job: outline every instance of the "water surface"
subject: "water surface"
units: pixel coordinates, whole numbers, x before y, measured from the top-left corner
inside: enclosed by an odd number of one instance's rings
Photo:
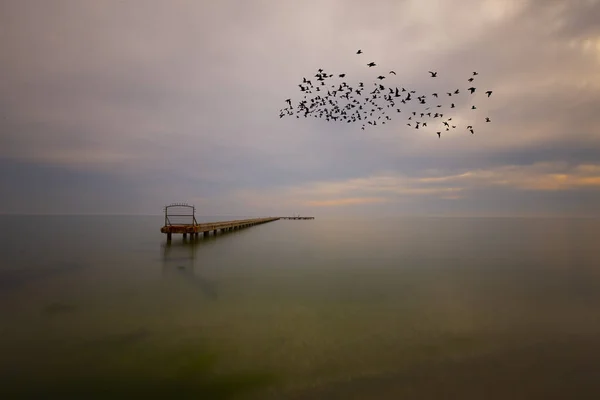
[[[207,398],[227,398],[248,392],[250,397],[307,399],[322,398],[501,399],[600,398],[600,219],[433,218],[281,220],[193,242],[176,236],[169,247],[160,231],[162,216],[0,216],[0,376],[3,389],[12,396],[45,393],[80,396],[172,392]]]

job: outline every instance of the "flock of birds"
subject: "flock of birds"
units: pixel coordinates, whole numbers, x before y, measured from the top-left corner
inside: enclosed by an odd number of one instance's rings
[[[478,90],[472,85],[479,72],[473,72],[467,80],[471,86],[462,90],[458,88],[445,92],[434,92],[427,94],[418,94],[413,90],[394,84],[384,84],[385,75],[379,74],[371,85],[365,85],[364,81],[352,86],[344,81],[346,73],[335,74],[329,73],[320,68],[314,76],[314,83],[305,77],[298,86],[304,95],[295,107],[289,98],[285,100],[287,107],[280,109],[280,118],[287,116],[323,118],[327,121],[363,124],[361,129],[371,126],[383,125],[392,120],[392,116],[400,114],[408,116],[406,125],[415,129],[432,128],[437,123],[436,134],[441,138],[442,132],[458,128],[451,116],[447,116],[447,110],[457,108],[457,96],[463,93],[470,97]],[[466,125],[466,130],[473,134],[475,130],[473,125]],[[438,71],[428,71],[432,79],[437,77]],[[440,104],[440,98],[447,98],[450,104]],[[375,62],[370,62],[365,65],[370,68],[378,66]],[[396,71],[390,70],[386,76],[396,75]],[[478,108],[473,104],[469,103],[471,111]],[[416,104],[417,108],[405,109],[409,105]],[[490,97],[493,90],[486,90],[485,94]],[[485,122],[491,122],[490,117],[485,117]],[[363,54],[362,50],[358,50],[356,54]]]

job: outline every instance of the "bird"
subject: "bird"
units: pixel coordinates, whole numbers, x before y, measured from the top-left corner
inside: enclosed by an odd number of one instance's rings
[[[468,79],[469,82],[471,82],[475,79],[471,77],[471,78]]]
[[[440,139],[441,137],[441,132],[438,131],[437,134]]]
[[[358,54],[362,54],[363,53],[361,49],[360,49],[355,53]]]
[[[473,129],[469,129],[469,131],[472,133],[470,134],[474,134],[474,130]]]
[[[474,105],[470,108],[474,110],[476,109],[476,106]]]
[[[473,72],[474,77],[475,76],[478,75],[478,72]]]
[[[390,112],[399,117],[406,115],[409,125],[416,129],[428,130],[429,118],[439,118],[444,124],[442,129],[451,130],[457,125],[450,125],[451,118],[445,117],[440,111],[446,107],[453,109],[458,108],[454,102],[448,105],[442,103],[437,104],[428,102],[426,94],[399,86],[378,84],[377,80],[381,81],[386,78],[382,74],[371,78],[375,87],[365,92],[368,82],[360,82],[355,85],[348,82],[327,83],[329,78],[336,76],[343,78],[349,75],[342,73],[336,74],[325,72],[323,68],[319,68],[315,77],[322,85],[313,85],[305,76],[298,86],[303,96],[296,106],[291,99],[286,99],[287,107],[279,110],[280,118],[287,116],[319,118],[328,122],[356,123],[360,121],[361,129],[366,130],[367,126],[373,126],[382,125],[394,119]],[[399,104],[408,105],[413,93],[415,98],[413,103],[426,105],[421,110],[402,110]],[[447,92],[448,96],[458,95],[460,90],[456,89]],[[441,90],[428,95],[439,99]],[[439,76],[437,71],[429,71],[431,77]],[[393,69],[388,69],[389,75],[398,75]],[[468,126],[467,131],[474,133],[473,126]],[[366,66],[372,67],[377,65],[374,61]],[[475,91],[475,87],[468,89],[472,95]],[[487,90],[486,95],[490,97],[492,90]],[[437,108],[441,108],[437,112],[427,111]],[[363,54],[362,50],[357,50],[356,54]],[[400,91],[406,92],[406,96],[401,95]],[[469,83],[474,79],[469,77]],[[485,121],[490,122],[489,116]],[[472,105],[472,109],[477,108]]]
[[[490,118],[488,117],[485,118],[486,122],[491,122]]]

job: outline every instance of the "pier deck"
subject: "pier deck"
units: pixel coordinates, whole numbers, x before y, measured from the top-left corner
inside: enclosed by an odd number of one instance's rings
[[[187,204],[172,204],[165,207],[165,220],[164,225],[161,229],[161,233],[167,234],[167,241],[171,242],[172,234],[182,234],[185,239],[188,234],[198,237],[201,232],[204,237],[209,236],[211,232],[215,235],[219,232],[225,232],[244,228],[281,219],[314,219],[314,217],[302,217],[298,216],[288,217],[272,217],[237,220],[223,221],[204,223],[198,223],[195,217],[195,207]]]

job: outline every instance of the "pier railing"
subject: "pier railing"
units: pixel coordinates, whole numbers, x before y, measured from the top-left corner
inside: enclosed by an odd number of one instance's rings
[[[161,229],[161,232],[167,234],[167,241],[171,241],[173,234],[182,234],[185,239],[189,233],[192,237],[197,237],[201,233],[206,237],[212,232],[214,236],[219,232],[225,232],[244,228],[281,219],[301,219],[305,220],[310,219],[314,219],[314,217],[303,217],[299,216],[287,217],[272,217],[225,221],[202,223],[198,223],[195,216],[195,206],[184,203],[174,203],[164,207],[165,216],[164,225]]]

